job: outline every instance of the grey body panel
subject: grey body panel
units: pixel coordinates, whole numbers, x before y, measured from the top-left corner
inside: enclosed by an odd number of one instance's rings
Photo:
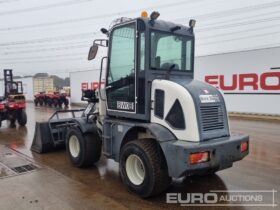
[[[214,87],[206,83],[195,80],[188,78],[176,77],[174,77],[170,80],[177,83],[181,85],[188,90],[192,97],[195,105],[198,122],[197,122],[199,130],[200,140],[203,141],[208,140],[214,138],[225,137],[230,135],[228,121],[227,112],[225,102],[223,97],[221,93]],[[221,106],[222,108],[223,116],[222,114],[223,120],[223,125],[224,123],[223,129],[215,129],[207,131],[203,131],[202,126],[202,114],[200,108],[200,107],[204,106],[202,107],[217,106]],[[202,104],[200,99],[199,96],[201,95],[205,95],[205,91],[209,92],[206,94],[211,95],[217,95],[219,99],[219,101],[218,102],[208,103]]]
[[[233,135],[229,137],[218,138],[207,141],[195,142],[190,142],[176,139],[172,132],[163,126],[153,123],[144,123],[136,121],[130,121],[111,118],[105,120],[103,131],[103,150],[104,154],[118,162],[123,141],[128,133],[133,129],[139,129],[144,128],[149,130],[158,142],[163,152],[168,167],[169,177],[180,177],[186,175],[194,175],[213,170],[218,171],[232,166],[233,162],[240,160],[246,156],[248,152],[241,153],[240,148],[240,143],[249,141],[249,137],[244,135]],[[194,165],[190,165],[189,158],[190,154],[196,152],[200,152],[202,151],[209,151],[211,157],[210,161]],[[138,136],[134,136],[131,140],[136,140]]]
[[[243,159],[248,153],[248,151],[241,153],[240,148],[241,142],[248,142],[250,137],[243,135],[233,135],[230,137],[226,137],[198,143],[183,141],[182,140],[174,141],[161,142],[160,145],[162,149],[166,159],[168,167],[169,176],[174,177],[179,177],[189,175],[194,175],[204,173],[208,171],[218,171],[232,166],[233,162]],[[189,157],[191,153],[200,152],[203,151],[209,151],[211,159],[207,162],[191,165],[190,162]]]
[[[138,129],[138,130],[142,128],[146,129],[156,138],[158,142],[162,142],[176,140],[176,137],[166,128],[165,127],[158,124],[150,123],[145,123],[137,121],[119,120],[121,119],[107,118],[109,119],[105,119],[103,127],[103,152],[108,156],[118,162],[122,144],[128,132],[132,130],[133,129]],[[131,137],[133,140],[137,139],[137,132],[136,134],[135,132],[136,136]]]

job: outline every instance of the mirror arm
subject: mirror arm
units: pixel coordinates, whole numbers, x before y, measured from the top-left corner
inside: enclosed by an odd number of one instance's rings
[[[97,39],[95,40],[94,40],[93,44],[95,44],[102,47],[108,47],[108,39]],[[105,45],[102,43],[105,42]]]

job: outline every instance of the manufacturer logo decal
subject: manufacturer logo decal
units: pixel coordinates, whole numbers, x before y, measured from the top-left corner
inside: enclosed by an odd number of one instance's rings
[[[211,103],[220,102],[220,100],[218,95],[201,95],[199,96],[201,103]]]

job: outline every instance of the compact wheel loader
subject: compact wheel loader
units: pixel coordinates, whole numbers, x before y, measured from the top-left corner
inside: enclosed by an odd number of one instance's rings
[[[108,47],[108,56],[101,58],[100,84],[105,76],[105,84],[99,86],[98,90],[83,91],[83,100],[88,100],[88,107],[84,110],[57,111],[48,122],[37,123],[32,150],[41,153],[65,146],[69,157],[75,167],[86,167],[92,165],[99,160],[101,154],[118,162],[122,180],[129,190],[144,198],[156,195],[166,190],[170,184],[172,179],[187,176],[212,174],[218,171],[231,167],[235,161],[243,159],[249,153],[249,136],[230,133],[227,112],[223,95],[218,89],[206,83],[194,80],[194,57],[195,41],[193,29],[195,24],[195,20],[190,20],[188,27],[179,24],[158,20],[159,12],[154,12],[148,17],[141,17],[133,19],[119,19],[109,30],[102,28],[101,30],[108,38],[95,40],[90,50],[88,60],[94,59],[97,53],[98,47]],[[60,118],[61,113],[68,115],[68,117]]]

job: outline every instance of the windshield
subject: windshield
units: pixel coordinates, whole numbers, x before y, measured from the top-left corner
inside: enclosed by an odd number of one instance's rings
[[[163,70],[168,70],[173,65],[172,70],[181,70],[192,71],[193,66],[192,61],[193,63],[193,41],[192,37],[186,36],[182,36],[169,33],[162,32],[156,31],[152,31],[151,34],[151,64],[150,62],[151,69],[158,70],[156,69]]]

